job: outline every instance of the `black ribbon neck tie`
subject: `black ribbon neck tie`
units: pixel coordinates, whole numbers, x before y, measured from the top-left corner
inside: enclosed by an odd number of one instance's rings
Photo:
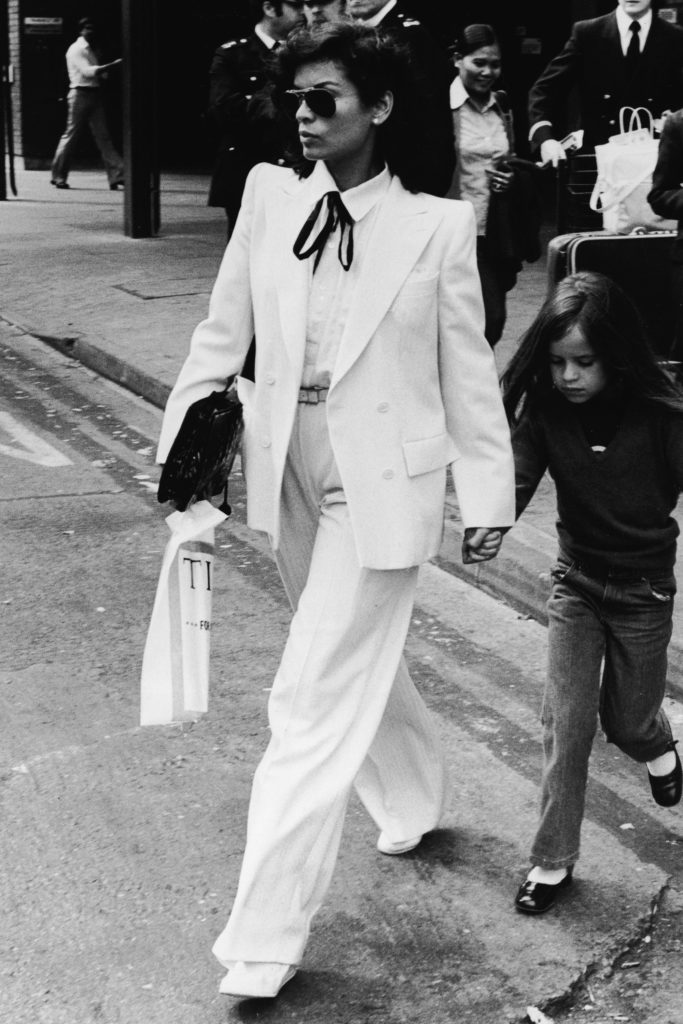
[[[338,258],[343,270],[348,271],[352,263],[354,251],[353,232],[353,219],[342,201],[339,192],[331,191],[321,197],[306,220],[293,246],[293,252],[301,261],[316,253],[313,269],[314,274],[321,259],[323,250],[329,238],[339,226],[340,232],[338,251]],[[327,204],[327,215],[324,223],[315,238],[311,240],[311,236],[325,204]]]

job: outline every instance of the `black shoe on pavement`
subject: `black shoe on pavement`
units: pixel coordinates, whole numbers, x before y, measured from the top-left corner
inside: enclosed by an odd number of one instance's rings
[[[70,188],[69,184],[65,181],[59,181],[52,179],[51,182],[52,185],[59,189],[68,189]]]
[[[119,188],[123,188],[123,182],[114,182],[109,185],[110,190],[115,191],[119,189]]]
[[[573,865],[567,867],[567,874],[557,884],[548,884],[526,880],[520,887],[514,902],[515,908],[522,913],[533,915],[544,913],[550,909],[555,903],[558,893],[572,883]]]
[[[669,773],[663,776],[654,776],[647,772],[653,797],[656,803],[665,807],[672,807],[679,803],[683,790],[683,768],[675,745],[677,741],[673,741],[670,749],[673,749],[676,763],[674,769]]]

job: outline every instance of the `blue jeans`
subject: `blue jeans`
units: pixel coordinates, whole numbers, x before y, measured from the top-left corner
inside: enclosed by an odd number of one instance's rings
[[[588,575],[577,565],[559,561],[552,573],[553,585],[548,603],[549,635],[548,674],[542,712],[544,756],[540,823],[531,852],[531,863],[550,869],[574,864],[579,855],[581,821],[583,817],[589,758],[599,719],[606,738],[638,763],[653,760],[669,749],[673,734],[661,705],[665,693],[668,645],[671,635],[675,580],[672,573],[647,579],[609,575],[599,580]]]

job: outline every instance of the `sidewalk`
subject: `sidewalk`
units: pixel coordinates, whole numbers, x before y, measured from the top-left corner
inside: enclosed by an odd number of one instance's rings
[[[108,191],[103,171],[77,172],[70,177],[71,190],[58,191],[50,186],[48,173],[18,171],[19,198],[0,203],[0,260],[4,271],[0,307],[0,318],[72,356],[162,408],[187,352],[191,331],[204,316],[226,239],[223,211],[206,207],[208,179],[198,176],[169,175],[162,178],[161,235],[155,239],[131,240],[123,235],[123,193]],[[455,503],[451,500],[440,566],[543,622],[550,570],[555,551],[554,496],[551,484],[545,480],[521,521],[506,538],[500,557],[480,567],[464,567],[460,559],[461,534]],[[495,353],[501,370],[543,299],[546,286],[544,260],[525,269],[509,298],[507,330]],[[670,692],[683,698],[683,606],[678,605],[670,651]]]

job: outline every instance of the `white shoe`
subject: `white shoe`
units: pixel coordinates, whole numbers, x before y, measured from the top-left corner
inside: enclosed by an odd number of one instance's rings
[[[398,855],[406,853],[417,847],[421,841],[423,837],[422,835],[402,841],[396,842],[391,841],[384,832],[381,832],[377,842],[377,848],[381,853],[389,855]]]
[[[279,963],[237,962],[228,972],[222,980],[219,987],[220,994],[246,998],[272,998],[276,997],[285,984],[293,978],[296,973],[296,967],[286,964]]]

